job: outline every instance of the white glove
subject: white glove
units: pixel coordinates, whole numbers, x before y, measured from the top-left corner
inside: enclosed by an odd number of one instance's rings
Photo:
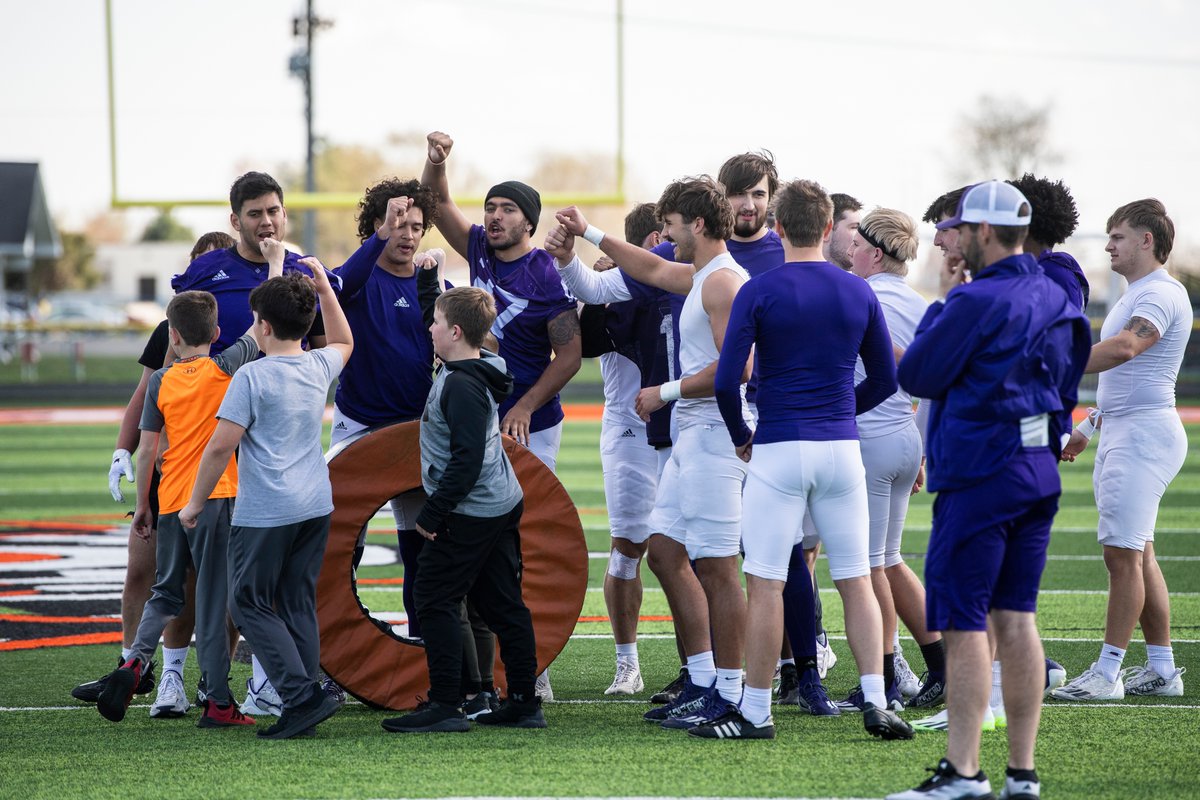
[[[128,482],[133,483],[135,479],[133,465],[131,459],[131,453],[127,450],[119,448],[113,452],[112,463],[108,475],[110,492],[115,502],[123,503],[125,499],[120,487],[120,480],[123,475]]]

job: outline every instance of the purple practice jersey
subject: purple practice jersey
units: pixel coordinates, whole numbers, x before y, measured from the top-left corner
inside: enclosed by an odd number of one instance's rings
[[[196,258],[183,273],[172,277],[171,286],[176,293],[192,290],[207,291],[215,296],[218,307],[219,338],[211,345],[210,355],[218,355],[250,329],[253,322],[253,313],[249,305],[249,293],[267,279],[269,269],[267,264],[248,261],[239,255],[236,246],[212,251]],[[310,276],[312,271],[297,262],[304,257],[288,251],[285,256],[283,272],[297,271]],[[309,335],[323,334],[318,311],[318,319]],[[335,291],[340,288],[340,280],[330,272],[330,282]]]
[[[747,271],[752,278],[783,264],[785,260],[781,239],[775,231],[768,229],[765,235],[754,241],[744,242],[731,239],[726,241],[728,252],[741,267]]]
[[[373,234],[335,273],[342,279],[342,288],[339,299],[354,336],[355,348],[341,374],[335,397],[338,408],[349,418],[368,427],[420,418],[432,384],[433,348],[418,300],[416,272],[410,277],[397,277],[376,264],[388,241]]]
[[[743,419],[739,389],[742,370],[753,345],[757,348],[760,379],[758,398],[758,426],[754,434],[754,442],[858,440],[856,416],[875,407],[897,390],[896,367],[891,340],[879,301],[867,282],[827,262],[792,262],[757,276],[742,286],[734,300],[715,379],[715,392],[720,410],[736,447],[750,439],[750,430]],[[861,356],[867,377],[855,386],[855,363]]]
[[[497,317],[491,331],[499,342],[499,351],[514,379],[514,392],[499,407],[500,419],[536,383],[550,363],[552,351],[547,324],[564,312],[576,313],[576,301],[562,284],[553,257],[543,249],[535,248],[514,262],[499,261],[487,241],[483,226],[472,225],[468,237],[467,257],[472,285],[490,292],[495,300]],[[531,414],[530,433],[551,428],[564,418],[558,394]]]

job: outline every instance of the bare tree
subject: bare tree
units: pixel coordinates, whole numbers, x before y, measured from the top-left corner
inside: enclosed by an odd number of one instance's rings
[[[1049,138],[1051,105],[1035,107],[1016,97],[1000,98],[984,94],[978,99],[974,111],[963,116],[961,126],[964,157],[957,165],[959,182],[992,178],[1015,178],[1026,172],[1036,172],[1041,168],[1061,163],[1061,155],[1050,147]]]

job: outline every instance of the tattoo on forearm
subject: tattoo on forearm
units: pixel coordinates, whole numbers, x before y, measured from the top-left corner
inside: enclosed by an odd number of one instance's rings
[[[547,328],[550,341],[552,345],[559,346],[567,344],[574,338],[580,335],[580,326],[577,314],[573,310],[561,314],[549,322]]]
[[[1150,322],[1143,318],[1134,315],[1125,326],[1125,330],[1130,330],[1139,338],[1145,339],[1158,337],[1158,331]]]

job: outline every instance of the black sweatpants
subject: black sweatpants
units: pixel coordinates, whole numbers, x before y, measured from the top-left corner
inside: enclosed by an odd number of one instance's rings
[[[519,526],[524,504],[520,501],[508,514],[487,519],[450,513],[445,529],[421,550],[415,598],[423,632],[431,685],[429,699],[452,705],[459,705],[463,653],[461,603],[467,596],[499,639],[501,656],[507,674],[509,694],[533,697],[537,668],[534,632],[530,612],[522,600],[520,581],[521,564]]]

